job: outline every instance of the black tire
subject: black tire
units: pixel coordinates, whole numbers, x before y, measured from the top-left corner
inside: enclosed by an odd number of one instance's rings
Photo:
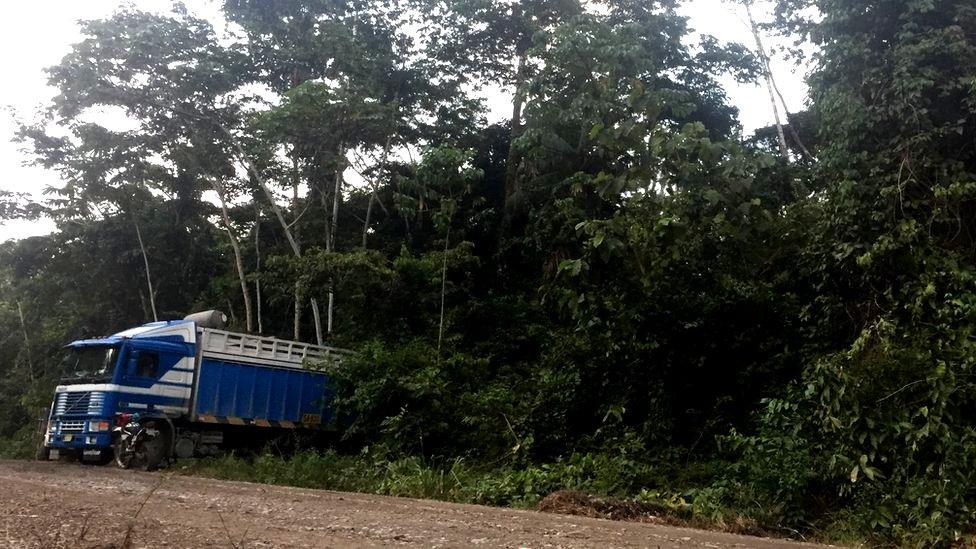
[[[169,436],[168,430],[163,426],[155,426],[151,427],[159,431],[159,435],[143,440],[146,447],[146,461],[142,469],[148,471],[153,471],[159,468],[160,466],[168,456],[170,447]]]
[[[125,469],[137,469],[147,471],[156,470],[168,456],[170,447],[170,434],[165,425],[159,427],[155,422],[149,421],[142,426],[146,429],[156,430],[158,434],[154,436],[144,435],[138,438],[134,446],[123,444],[120,439],[113,446],[114,460],[119,467]]]

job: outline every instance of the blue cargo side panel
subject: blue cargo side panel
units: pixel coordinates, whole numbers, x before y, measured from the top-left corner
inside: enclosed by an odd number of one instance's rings
[[[321,425],[329,425],[332,420],[332,414],[327,404],[331,399],[327,376],[321,372],[265,367],[256,365],[229,362],[204,358],[200,366],[198,391],[195,400],[194,414],[236,418],[249,420],[287,421],[310,424],[309,415],[319,417]]]

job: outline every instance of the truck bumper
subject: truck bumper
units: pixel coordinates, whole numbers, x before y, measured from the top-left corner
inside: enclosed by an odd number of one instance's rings
[[[45,446],[52,449],[69,450],[102,450],[112,447],[113,437],[111,431],[92,432],[89,427],[91,420],[85,420],[83,429],[75,431],[66,432],[61,421],[53,420],[48,432],[45,437]]]
[[[112,443],[112,434],[104,434],[81,433],[80,434],[64,435],[52,435],[48,440],[45,445],[50,448],[59,449],[74,449],[78,450],[91,449],[103,449],[111,447]]]

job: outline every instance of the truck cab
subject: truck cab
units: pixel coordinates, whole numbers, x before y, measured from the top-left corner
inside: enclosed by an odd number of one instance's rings
[[[76,341],[66,346],[62,380],[55,390],[44,445],[58,454],[64,454],[100,461],[108,461],[112,444],[112,431],[119,417],[128,414],[142,414],[148,417],[169,418],[187,413],[192,389],[194,348],[196,330],[194,323],[186,321],[153,323],[105,338]]]

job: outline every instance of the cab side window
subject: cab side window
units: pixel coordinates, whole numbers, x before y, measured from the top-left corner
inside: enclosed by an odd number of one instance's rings
[[[157,353],[141,352],[138,356],[135,372],[135,375],[141,377],[155,378],[157,376],[159,360]]]

